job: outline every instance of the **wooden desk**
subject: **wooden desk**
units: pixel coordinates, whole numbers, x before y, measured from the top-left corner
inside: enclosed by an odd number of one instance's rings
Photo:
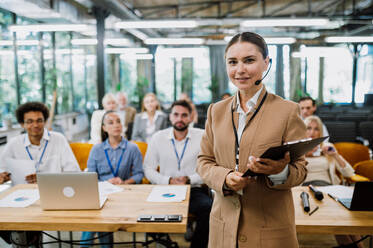
[[[373,211],[349,211],[339,203],[330,198],[327,194],[324,193],[324,199],[321,201],[316,200],[313,195],[307,187],[296,187],[292,189],[295,211],[296,227],[298,233],[330,234],[360,234],[362,235],[373,234]],[[310,216],[305,211],[304,213],[300,195],[303,190],[308,193],[310,197],[309,197],[311,212],[316,206],[320,206],[318,210]]]
[[[188,213],[188,208],[190,191],[190,187],[188,187],[186,200],[179,203],[163,203],[145,202],[154,185],[123,185],[124,191],[109,195],[105,204],[101,210],[93,210],[45,211],[41,209],[39,201],[32,205],[26,208],[0,208],[0,230],[36,230],[53,231],[57,230],[62,231],[90,231],[113,232],[117,231],[138,232],[154,232],[177,233],[185,233]],[[174,223],[147,223],[137,222],[137,217],[142,214],[181,214],[183,218],[182,222]],[[28,189],[37,188],[37,185],[17,185],[9,190],[0,194],[0,198],[18,189]]]

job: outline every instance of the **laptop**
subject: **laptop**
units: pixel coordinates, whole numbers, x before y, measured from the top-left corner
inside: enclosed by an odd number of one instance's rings
[[[41,207],[45,210],[76,210],[97,209],[101,209],[107,198],[106,196],[99,196],[98,179],[97,173],[93,172],[67,172],[65,173],[37,173],[37,182],[39,191]]]
[[[352,198],[339,198],[338,201],[345,207],[350,210],[355,211],[373,211],[373,196],[372,198],[373,190],[373,182],[356,182],[354,189]]]

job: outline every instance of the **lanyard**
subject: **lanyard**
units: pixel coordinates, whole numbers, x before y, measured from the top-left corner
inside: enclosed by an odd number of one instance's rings
[[[238,171],[239,165],[239,146],[237,130],[234,123],[234,119],[233,114],[234,111],[233,106],[233,102],[232,104],[231,113],[233,130],[235,135],[235,151],[236,157],[235,156],[236,165],[236,171]],[[266,92],[263,98],[254,113],[249,120],[245,126],[242,132],[243,133],[248,125],[260,110],[266,98],[268,93]]]
[[[179,157],[179,155],[176,149],[176,147],[174,139],[171,139],[174,149],[174,151],[176,155],[178,163],[178,170],[180,170],[181,161],[182,161],[184,155],[189,139],[190,138],[186,138],[186,139],[182,152],[181,157]]]
[[[46,143],[43,150],[39,160],[36,164],[35,166],[36,170],[37,172],[42,162],[43,156],[44,158],[45,151],[48,145],[48,140],[46,140]],[[26,145],[26,150],[31,160],[34,160],[27,146]],[[49,133],[48,134],[49,136]]]
[[[119,169],[123,156],[123,155],[124,154],[127,144],[126,142],[125,148],[122,149],[122,152],[119,159],[116,167],[115,172],[114,171],[113,167],[109,158],[107,150],[105,150],[105,153],[108,164],[114,177],[117,177]]]

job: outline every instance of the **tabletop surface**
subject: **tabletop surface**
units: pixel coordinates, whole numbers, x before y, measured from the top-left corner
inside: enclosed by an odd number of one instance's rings
[[[312,233],[345,234],[373,234],[373,211],[350,211],[324,193],[324,198],[321,202],[317,200],[307,187],[296,187],[292,189],[295,209],[295,215],[297,231],[299,233]],[[309,198],[311,211],[317,206],[320,208],[310,216],[308,213],[304,212],[300,195],[303,190],[309,194]]]
[[[109,195],[107,200],[102,209],[98,210],[70,210],[46,211],[41,209],[39,200],[30,206],[25,208],[1,208],[0,215],[0,230],[40,230],[81,231],[110,231],[112,232],[121,230],[131,232],[155,232],[184,233],[186,230],[190,190],[188,185],[186,200],[179,202],[167,203],[147,202],[146,200],[154,185],[143,184],[141,185],[120,185],[125,190]],[[137,222],[138,216],[146,214],[179,214],[183,216],[182,222],[152,223]],[[0,199],[18,189],[37,189],[37,184],[32,184],[28,185],[18,185],[0,194]]]
[[[190,189],[188,186],[187,197],[185,201],[173,203],[163,203],[145,202],[154,185],[123,185],[124,191],[109,195],[108,199],[104,206],[101,210],[91,210],[45,211],[41,210],[39,201],[32,205],[26,208],[1,208],[0,215],[0,230],[50,230],[73,231],[105,231],[154,232],[184,233],[186,230]],[[307,187],[296,187],[292,189],[295,209],[295,220],[298,233],[343,234],[373,234],[373,212],[365,211],[349,211],[340,204],[332,199],[324,193],[324,199],[321,201],[316,200]],[[136,221],[138,216],[143,214],[181,214],[183,218],[182,222],[176,223],[140,223]],[[308,213],[304,212],[300,196],[302,191],[309,193],[311,212],[316,206],[320,206],[318,210],[310,216]],[[28,189],[37,188],[37,185],[18,185],[0,194],[0,198],[18,189]]]

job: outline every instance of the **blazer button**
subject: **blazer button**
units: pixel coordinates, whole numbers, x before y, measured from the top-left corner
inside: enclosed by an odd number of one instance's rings
[[[246,236],[241,234],[240,236],[239,234],[239,241],[242,242],[246,242],[247,241],[247,237]]]

